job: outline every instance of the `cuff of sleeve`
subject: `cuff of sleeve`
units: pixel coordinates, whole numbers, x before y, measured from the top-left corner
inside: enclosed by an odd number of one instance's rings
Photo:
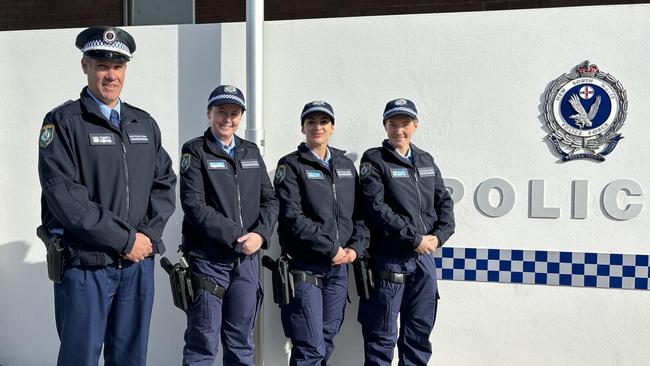
[[[148,227],[142,224],[140,224],[136,229],[137,231],[142,233],[146,235],[150,240],[152,243],[156,244],[160,242],[160,238]]]
[[[411,245],[413,249],[415,249],[419,247],[422,241],[423,236],[419,234],[417,234],[414,239]]]
[[[337,254],[340,247],[341,247],[339,243],[334,243],[334,246],[333,244],[332,249],[329,254],[330,259],[333,259]]]
[[[244,244],[243,242],[241,243],[237,243],[234,247],[234,251],[237,253],[242,253],[243,248]]]
[[[136,231],[134,228],[129,231],[129,235],[126,244],[122,250],[120,254],[123,255],[129,254],[134,245],[135,241]]]
[[[435,231],[434,234],[437,237],[438,241],[438,248],[442,247],[447,240],[448,238],[444,236],[444,234],[440,231]]]

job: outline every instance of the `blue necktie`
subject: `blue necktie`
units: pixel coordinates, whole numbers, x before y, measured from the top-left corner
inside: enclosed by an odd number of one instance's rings
[[[115,110],[111,110],[110,117],[110,121],[113,126],[118,129],[120,129],[120,120],[118,112]]]

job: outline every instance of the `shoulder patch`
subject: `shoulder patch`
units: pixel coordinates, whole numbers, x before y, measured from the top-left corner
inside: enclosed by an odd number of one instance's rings
[[[187,153],[186,153],[182,155],[180,163],[180,173],[182,174],[186,172],[189,169],[191,161],[191,154]]]
[[[47,124],[43,125],[40,132],[39,141],[39,145],[42,149],[43,148],[47,147],[54,139],[54,125],[52,124]]]
[[[275,183],[279,183],[283,181],[286,176],[286,166],[283,164],[281,164],[277,166],[277,167],[274,178]]]
[[[371,163],[369,162],[362,162],[360,166],[359,174],[361,179],[365,179],[366,178],[370,175],[371,171]]]

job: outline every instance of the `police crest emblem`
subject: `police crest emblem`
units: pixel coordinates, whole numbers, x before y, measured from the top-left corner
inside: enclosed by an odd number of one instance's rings
[[[234,94],[238,91],[237,90],[234,86],[230,85],[226,85],[224,88],[225,91],[229,93]]]
[[[362,162],[360,166],[359,173],[359,174],[362,180],[363,179],[367,178],[370,175],[371,171],[371,163],[369,162]]]
[[[41,129],[40,135],[39,138],[39,145],[42,149],[46,147],[53,141],[54,137],[54,126],[51,124],[45,124]]]
[[[180,163],[180,172],[183,173],[184,173],[189,169],[191,161],[191,154],[187,153],[186,153],[182,155]]]
[[[286,175],[286,166],[283,164],[279,165],[278,164],[274,178],[275,183],[279,183],[282,182]]]
[[[543,117],[550,132],[547,138],[561,157],[562,161],[568,161],[578,159],[591,159],[604,162],[606,155],[612,152],[618,143],[623,137],[616,132],[624,125],[627,112],[627,97],[626,92],[621,83],[610,74],[600,71],[598,67],[587,60],[575,67],[572,72],[563,74],[553,81],[546,92]]]

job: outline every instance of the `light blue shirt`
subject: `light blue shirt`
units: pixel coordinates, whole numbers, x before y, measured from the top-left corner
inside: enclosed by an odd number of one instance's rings
[[[326,150],[326,154],[324,159],[321,159],[310,147],[310,150],[312,153],[318,160],[320,162],[326,167],[329,169],[330,167],[331,154],[329,149],[327,146]]]
[[[118,97],[118,100],[116,106],[112,109],[110,107],[99,100],[91,93],[89,89],[87,89],[87,91],[89,95],[96,103],[99,107],[100,111],[105,118],[110,122],[110,117],[111,111],[114,110],[118,113],[118,117],[120,117],[121,111],[121,101]]]
[[[396,148],[395,150],[398,155],[406,160],[410,162],[412,162],[411,157],[411,152],[410,148],[406,151],[408,152],[404,155],[402,155]]]
[[[211,131],[217,142],[227,154],[233,158],[234,158],[235,152],[235,148],[236,144],[235,140],[235,136],[233,136],[231,142],[227,145],[221,140],[218,137],[211,129]]]

